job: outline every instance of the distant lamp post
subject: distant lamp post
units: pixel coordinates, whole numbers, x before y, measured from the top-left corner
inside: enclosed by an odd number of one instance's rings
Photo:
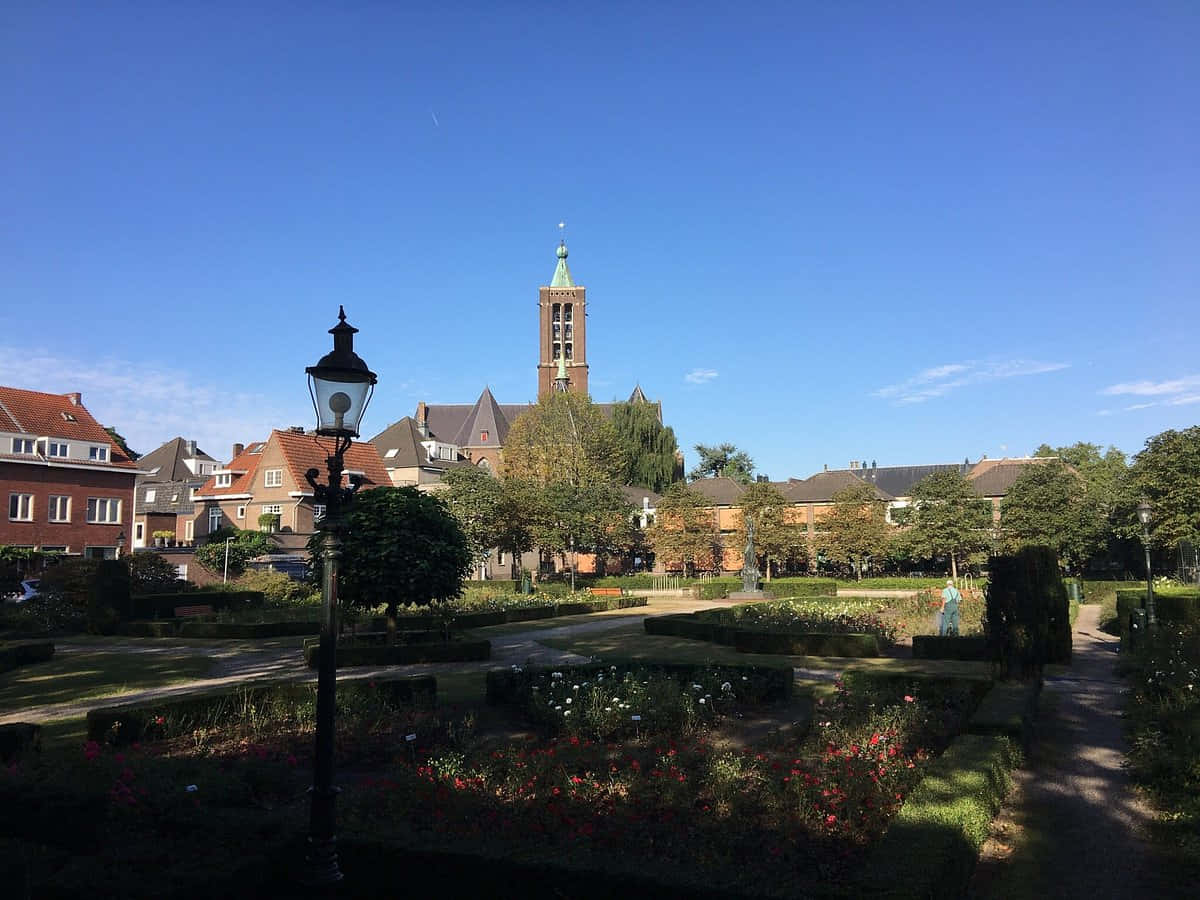
[[[116,557],[120,558],[126,545],[126,536],[123,528],[118,534],[115,542],[116,546]]]
[[[1146,609],[1148,628],[1152,629],[1156,628],[1156,614],[1152,578],[1150,548],[1150,535],[1149,528],[1152,518],[1152,508],[1148,501],[1143,499],[1137,506],[1137,514],[1142,527],[1142,534],[1145,557],[1147,586]]]
[[[353,351],[353,335],[358,331],[346,322],[344,309],[339,306],[339,322],[330,331],[334,338],[334,350],[306,370],[317,419],[317,434],[333,438],[333,450],[327,458],[327,483],[320,483],[320,469],[310,468],[305,475],[314,492],[314,503],[323,503],[327,509],[319,527],[322,532],[323,611],[320,635],[314,770],[304,880],[311,885],[330,885],[342,880],[335,844],[335,801],[338,790],[333,783],[333,763],[336,697],[337,578],[340,544],[341,511],[349,504],[360,482],[352,479],[349,487],[343,487],[344,455],[359,432],[359,425],[378,378]]]

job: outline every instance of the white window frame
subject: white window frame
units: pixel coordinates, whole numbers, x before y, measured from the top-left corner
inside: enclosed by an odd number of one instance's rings
[[[236,508],[236,518],[239,520],[244,520],[246,512],[246,505],[238,505]]]
[[[210,534],[216,531],[221,527],[221,523],[223,519],[223,512],[219,506],[211,506],[208,511],[209,532]]]
[[[283,472],[282,468],[264,469],[264,487],[270,488],[283,486]]]
[[[51,523],[69,523],[71,520],[71,497],[68,495],[50,495],[48,498],[48,521]],[[65,513],[63,508],[65,505]]]
[[[120,524],[122,520],[122,502],[120,498],[89,497],[87,501],[87,514],[86,521],[90,524]]]
[[[67,458],[69,455],[69,445],[65,442],[50,440],[47,444],[47,456],[51,458]]]
[[[194,540],[194,520],[185,520],[185,540],[190,541]]]
[[[265,514],[282,515],[282,504],[262,504],[261,510],[261,514]]]
[[[134,528],[135,532],[134,541],[135,546],[144,546],[145,538],[145,527],[143,522],[136,522]]]
[[[153,503],[156,499],[156,488],[146,488],[144,496],[144,502],[149,503]]]
[[[313,522],[316,523],[324,519],[327,513],[327,505],[320,503],[313,503]]]
[[[35,441],[31,438],[13,437],[11,441],[11,447],[13,455],[31,455],[35,453],[36,447]]]
[[[9,520],[19,522],[33,522],[34,494],[14,492],[9,494]]]
[[[93,445],[89,447],[89,460],[98,461],[108,461],[109,455],[109,448],[104,445]]]
[[[232,473],[227,472],[223,473],[217,473],[215,476],[215,487],[230,487],[232,482]]]

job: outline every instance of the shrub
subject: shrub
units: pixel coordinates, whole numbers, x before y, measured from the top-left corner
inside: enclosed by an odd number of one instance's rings
[[[177,589],[181,581],[178,577],[175,566],[160,554],[146,550],[133,553],[123,557],[129,569],[132,593],[137,594],[159,593]]]
[[[393,634],[383,633],[378,635],[379,643],[338,643],[335,659],[337,667],[367,665],[373,666],[486,660],[491,658],[491,646],[489,641],[460,639],[442,640],[440,634],[437,641],[414,640],[410,643],[385,643]],[[305,641],[303,653],[306,664],[312,668],[317,668],[319,660],[319,642],[315,640]],[[413,633],[393,633],[400,641],[416,637]]]
[[[769,583],[764,582],[761,587],[778,597],[836,597],[838,592],[838,582],[833,579],[824,579],[801,577],[785,577],[772,579]]]
[[[998,662],[1004,677],[1039,677],[1044,663],[1070,663],[1071,637],[1067,596],[1061,579],[1056,553],[1047,547],[1026,547],[1012,555],[993,557],[990,563],[990,581],[986,591],[987,602],[986,627],[990,655]]]
[[[735,647],[739,652],[844,657],[876,657],[880,655],[878,640],[874,634],[838,633],[792,633],[776,632],[754,629],[738,629],[735,633]]]
[[[111,634],[116,630],[117,623],[123,618],[131,618],[131,581],[128,567],[123,560],[100,560],[89,590],[87,610],[87,628],[90,633]]]
[[[0,644],[0,673],[25,665],[51,659],[54,653],[54,644],[50,641],[34,641],[30,640]]]
[[[224,574],[226,560],[228,551],[228,572],[231,577],[239,576],[245,571],[246,565],[252,558],[269,553],[272,547],[271,539],[264,533],[256,531],[232,529],[220,529],[209,536],[208,542],[196,549],[193,555],[195,561],[213,574]],[[226,545],[227,538],[233,538]]]
[[[261,570],[248,572],[235,581],[236,589],[263,594],[263,605],[270,608],[304,608],[321,605],[321,591],[309,584],[295,580],[279,572]]]
[[[263,595],[257,591],[234,590],[197,590],[185,592],[145,595],[133,597],[131,601],[133,617],[138,619],[153,618],[169,618],[174,616],[175,607],[185,606],[208,605],[215,610],[260,607],[264,600]]]
[[[740,590],[743,582],[733,579],[706,579],[694,585],[692,589],[696,600],[713,600],[725,598],[730,591]]]
[[[1155,587],[1155,602],[1156,616],[1159,622],[1180,625],[1190,625],[1200,623],[1200,591],[1189,591],[1185,589],[1168,590]],[[1146,599],[1146,590],[1144,586],[1139,589],[1124,589],[1115,591],[1118,622],[1121,636],[1126,638],[1129,627],[1130,614],[1135,610],[1143,607]]]
[[[913,658],[918,659],[983,660],[988,659],[988,650],[986,638],[981,635],[961,636],[913,635]]]

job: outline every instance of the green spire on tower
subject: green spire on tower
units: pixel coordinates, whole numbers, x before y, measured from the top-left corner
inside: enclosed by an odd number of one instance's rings
[[[564,241],[560,242],[557,252],[558,261],[556,267],[550,287],[575,287],[567,263],[568,251]]]
[[[565,353],[560,353],[558,363],[558,369],[555,381],[555,391],[566,392],[569,388],[569,378],[566,367],[565,357]]]

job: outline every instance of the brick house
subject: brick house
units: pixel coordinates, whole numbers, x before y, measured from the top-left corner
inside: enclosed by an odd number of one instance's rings
[[[80,393],[52,394],[0,386],[0,490],[7,507],[0,521],[0,544],[102,558],[116,558],[121,542],[127,542],[133,508],[134,484],[140,470],[83,405]]]
[[[137,548],[156,546],[155,532],[169,531],[172,536],[170,540],[178,545],[189,545],[195,538],[198,511],[193,495],[219,466],[219,462],[198,448],[196,441],[176,437],[140,459],[139,466],[145,473],[138,478],[135,497],[132,547]]]
[[[273,430],[266,441],[234,446],[234,458],[225,466],[218,468],[196,492],[198,515],[195,527],[197,539],[224,527],[270,530],[285,535],[309,535],[326,512],[323,506],[315,503],[312,489],[304,475],[309,468],[319,469],[322,480],[326,477],[326,458],[333,451],[334,440],[297,429]],[[375,447],[369,443],[355,441],[345,453],[345,474],[362,477],[362,490],[392,484]],[[259,524],[262,516],[276,517],[269,524]]]

